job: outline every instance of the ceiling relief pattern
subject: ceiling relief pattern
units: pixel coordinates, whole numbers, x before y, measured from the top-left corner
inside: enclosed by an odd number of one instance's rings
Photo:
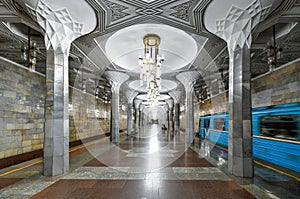
[[[157,0],[141,0],[147,3],[150,3],[155,1]]]
[[[23,9],[20,9],[20,5],[19,7],[17,3],[16,5],[13,1],[9,0],[2,0],[2,4],[3,4],[9,9],[11,13],[15,14],[19,14],[17,13],[19,12]]]
[[[112,22],[114,22],[123,18],[129,15],[131,15],[124,10],[126,10],[129,8],[127,7],[117,3],[112,2],[107,0],[103,0],[103,1],[108,7],[111,10],[112,14]]]
[[[106,14],[106,10],[105,10],[103,5],[99,2],[94,0],[86,0],[94,9],[96,11],[98,18],[98,23],[95,31],[100,32],[104,32],[106,27],[106,21],[107,17]]]
[[[198,28],[198,26],[202,27],[202,25],[195,23],[195,18],[200,16],[202,12],[199,12],[199,10],[204,9],[206,4],[211,0],[204,0],[205,4],[199,4],[198,8],[194,13],[195,4],[198,4],[198,1],[194,0],[160,0],[152,1],[130,0],[102,0],[104,1],[96,0],[87,0],[94,8],[97,12],[101,12],[101,8],[95,6],[95,4],[101,5],[106,11],[106,19],[105,28],[96,28],[99,29],[95,32],[95,36],[99,36],[105,34],[116,31],[125,27],[136,24],[150,21],[164,24],[172,26],[180,29],[184,29],[189,32],[202,35],[202,31],[196,31],[203,28]],[[205,35],[210,35],[210,37],[214,37],[212,35],[206,32]],[[197,22],[202,23],[202,20],[198,20]]]
[[[188,12],[188,11],[191,7],[194,1],[189,1],[187,2],[186,2],[182,4],[180,4],[176,6],[171,7],[171,9],[175,10],[176,12],[170,14],[170,15],[182,20],[186,22],[190,22],[190,18]]]
[[[201,0],[203,1],[198,1],[197,5],[193,8],[194,24],[195,28],[197,33],[210,39],[215,42],[212,43],[219,43],[215,45],[218,45],[220,44],[220,41],[217,41],[219,38],[214,35],[213,35],[207,31],[203,23],[203,17],[205,9],[207,6],[212,0]]]
[[[138,8],[137,10],[136,8],[136,13],[142,15],[161,15],[163,12],[163,10],[159,8],[156,9],[154,8],[155,9],[149,8],[144,9],[146,8]]]

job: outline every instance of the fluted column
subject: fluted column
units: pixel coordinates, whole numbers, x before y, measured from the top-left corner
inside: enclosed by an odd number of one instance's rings
[[[139,123],[140,119],[139,121],[140,116],[139,107],[142,101],[143,100],[136,99],[134,100],[135,112],[135,131],[137,132],[139,129]]]
[[[168,114],[168,131],[171,132],[171,127],[173,127],[173,120],[174,122],[173,113],[173,101],[172,99],[168,99],[167,101],[166,99],[167,106],[168,104],[168,111],[169,109]]]
[[[168,94],[173,98],[174,102],[174,131],[176,135],[179,131],[179,119],[180,103],[179,105],[180,101],[180,100],[182,93],[181,91],[173,91]]]
[[[69,96],[68,57],[71,44],[75,39],[82,35],[86,34],[95,28],[96,21],[96,17],[91,7],[87,5],[84,1],[81,2],[84,7],[88,9],[90,19],[89,23],[94,24],[95,25],[87,29],[83,27],[88,22],[83,19],[80,21],[74,21],[74,14],[72,17],[67,7],[62,7],[57,10],[51,9],[56,6],[47,1],[49,5],[45,3],[46,2],[41,0],[39,1],[32,1],[26,4],[28,10],[31,15],[38,23],[43,30],[46,49],[47,50],[46,69],[46,79],[47,91],[45,107],[45,124],[44,147],[44,153],[43,174],[47,176],[52,176],[62,174],[69,170],[69,116],[68,112]]]
[[[144,105],[142,104],[140,104],[139,109],[139,126],[140,128],[143,126],[144,112],[143,114]]]
[[[212,26],[212,18],[209,16],[209,24],[205,24],[209,30],[227,42],[230,60],[229,67],[229,123],[228,158],[228,172],[241,177],[253,177],[252,150],[252,136],[251,113],[251,83],[250,60],[250,48],[252,41],[251,33],[258,23],[264,19],[270,11],[273,1],[248,0],[246,1],[241,1],[229,2],[223,6],[229,9],[223,9],[222,15],[225,15],[223,19],[219,17],[216,17],[215,21],[216,27]],[[205,12],[211,12],[219,6],[211,5],[211,8]],[[222,3],[224,2],[220,0],[215,2],[215,4]],[[262,1],[264,5],[264,8],[261,3]]]
[[[132,119],[133,115],[133,100],[138,94],[138,92],[128,91],[126,91],[125,94],[128,101],[127,108],[127,135],[131,135],[132,131],[133,123]]]
[[[170,128],[170,124],[169,123],[170,117],[169,116],[170,112],[169,105],[166,103],[163,107],[164,111],[165,109],[166,120],[167,124],[163,123],[165,124],[167,128],[167,132],[169,132]]]
[[[119,143],[119,90],[122,84],[129,79],[129,76],[127,74],[115,71],[106,71],[104,74],[105,76],[109,81],[111,85],[112,96],[111,103],[111,109],[112,107],[111,114],[111,130],[110,141],[113,143]]]
[[[194,97],[194,89],[193,87],[196,82],[200,77],[200,74],[196,71],[187,71],[189,72],[184,72],[177,75],[176,77],[184,86],[186,94],[186,116],[185,114],[186,120],[186,134],[187,134],[186,138],[186,142],[187,144],[191,144],[193,143],[195,134],[194,129],[194,105],[193,101]]]

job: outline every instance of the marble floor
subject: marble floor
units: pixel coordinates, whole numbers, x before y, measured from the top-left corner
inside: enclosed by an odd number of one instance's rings
[[[300,198],[300,183],[296,180],[255,164],[255,177],[251,179],[238,179],[226,173],[226,151],[204,144],[197,139],[193,145],[185,144],[185,135],[182,131],[175,136],[167,131],[162,131],[157,125],[152,125],[130,136],[121,133],[119,145],[111,144],[108,137],[70,149],[70,171],[63,175],[52,177],[42,176],[42,163],[41,158],[0,170],[0,198],[67,198],[102,198],[155,199],[164,198],[168,199],[196,198]]]

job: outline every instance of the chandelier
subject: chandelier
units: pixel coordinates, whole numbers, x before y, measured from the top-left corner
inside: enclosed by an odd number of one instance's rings
[[[28,66],[30,70],[30,72],[34,72],[35,71],[36,61],[36,53],[37,51],[36,42],[31,42],[30,27],[28,29],[28,35],[27,46],[22,46],[21,53],[22,51],[21,58],[26,61]]]
[[[272,45],[269,41],[267,48],[267,54],[268,58],[269,70],[270,71],[272,72],[275,68],[277,64],[278,59],[281,59],[282,57],[282,48],[277,45],[276,42],[276,38],[275,25],[273,25],[273,43]]]
[[[160,97],[161,83],[161,70],[162,62],[164,61],[164,57],[160,55],[159,54],[160,37],[158,35],[154,34],[148,34],[143,38],[144,48],[144,56],[140,55],[138,63],[141,68],[140,77],[140,84],[142,87],[145,83],[146,84],[147,94],[147,99],[150,104],[150,105],[154,105],[158,103]]]

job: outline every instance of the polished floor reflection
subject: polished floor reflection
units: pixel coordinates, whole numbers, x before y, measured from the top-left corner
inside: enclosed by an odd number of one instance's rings
[[[120,144],[116,145],[109,143],[108,139],[103,139],[88,143],[83,146],[72,149],[70,155],[70,162],[71,168],[69,173],[55,177],[45,177],[41,175],[42,164],[36,160],[1,171],[1,173],[23,166],[21,170],[13,172],[0,178],[0,198],[91,198],[126,198],[130,199],[171,198],[252,198],[278,198],[276,194],[282,195],[283,193],[290,198],[296,198],[299,193],[299,183],[288,178],[289,182],[295,184],[290,186],[286,185],[289,189],[281,188],[285,185],[278,180],[276,185],[272,184],[267,187],[260,180],[272,172],[256,166],[256,177],[252,180],[243,180],[235,179],[221,171],[226,165],[226,152],[214,149],[208,151],[209,146],[201,144],[197,138],[193,146],[187,147],[185,143],[185,135],[182,131],[175,136],[167,131],[162,131],[158,125],[151,125],[132,136],[127,136],[126,133],[121,134]],[[279,178],[280,174],[271,174],[284,182],[287,178]],[[278,194],[278,189],[284,190]]]

